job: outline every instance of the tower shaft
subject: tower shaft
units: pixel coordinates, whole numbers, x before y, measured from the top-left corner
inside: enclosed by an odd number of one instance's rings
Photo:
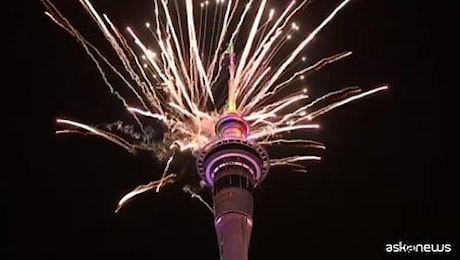
[[[218,137],[203,148],[197,159],[198,172],[207,185],[212,188],[215,219],[215,227],[219,248],[221,260],[247,260],[253,222],[253,189],[261,182],[268,171],[269,159],[264,149],[255,143],[249,141],[245,138],[249,132],[249,126],[243,119],[235,115],[226,115],[216,125],[216,133]]]
[[[237,210],[229,210],[230,209],[237,209],[243,204],[252,209],[253,200],[251,194],[245,190],[238,188],[230,188],[222,191],[214,197],[216,212],[224,210],[228,210],[223,212],[217,213],[215,217],[215,226],[221,259],[222,260],[248,260],[248,252],[252,228],[252,217]]]
[[[214,196],[215,225],[221,260],[247,260],[252,227],[253,201],[253,197],[251,192],[252,184],[247,178],[247,174],[244,170],[235,168],[221,171],[214,186]]]

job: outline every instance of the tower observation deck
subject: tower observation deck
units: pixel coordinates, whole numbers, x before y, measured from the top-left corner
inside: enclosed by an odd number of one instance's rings
[[[221,260],[247,260],[253,221],[253,198],[252,191],[265,177],[269,169],[269,159],[265,150],[256,143],[247,139],[249,132],[249,125],[242,118],[234,114],[229,114],[220,119],[215,128],[217,137],[206,145],[197,156],[197,169],[202,179],[213,192],[213,204],[215,215],[215,225]]]

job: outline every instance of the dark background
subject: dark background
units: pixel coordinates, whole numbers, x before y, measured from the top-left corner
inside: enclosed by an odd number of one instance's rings
[[[309,79],[312,95],[317,96],[350,85],[370,87],[388,83],[391,89],[335,110],[320,119],[321,127],[311,137],[326,144],[327,149],[322,162],[311,166],[307,174],[292,173],[287,169],[273,169],[255,196],[255,222],[250,249],[250,259],[334,259],[338,258],[383,259],[391,257],[384,252],[386,243],[453,243],[454,253],[459,249],[455,239],[459,233],[452,181],[444,177],[455,173],[447,170],[445,122],[445,85],[440,82],[437,52],[439,39],[435,33],[441,22],[435,19],[440,13],[440,6],[418,1],[396,1],[356,0],[351,3],[317,37],[305,52],[313,60],[345,50],[353,50],[352,56],[317,73]],[[4,51],[13,54],[4,88],[13,88],[19,92],[6,113],[12,115],[16,133],[8,142],[14,143],[12,152],[19,155],[19,161],[12,162],[18,171],[6,171],[16,182],[6,187],[5,197],[7,222],[1,232],[8,242],[2,245],[2,259],[219,259],[211,213],[196,200],[181,191],[181,185],[171,186],[158,193],[150,192],[138,197],[118,214],[114,214],[117,201],[130,189],[159,177],[163,165],[147,154],[132,156],[113,144],[95,137],[73,136],[54,136],[56,115],[90,123],[110,122],[127,117],[121,105],[109,92],[93,64],[76,41],[50,21],[43,13],[44,8],[37,2],[7,4],[13,48]],[[97,9],[106,11],[118,25],[140,25],[152,16],[150,1],[119,1],[115,4],[101,0],[95,1]],[[305,12],[301,25],[307,31],[340,1],[315,1]],[[69,0],[67,13],[91,30],[91,20]],[[448,259],[451,255],[417,255],[431,259]],[[100,37],[93,28],[95,38]]]

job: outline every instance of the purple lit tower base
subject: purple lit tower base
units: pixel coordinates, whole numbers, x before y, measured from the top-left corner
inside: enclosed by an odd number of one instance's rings
[[[213,200],[215,215],[215,226],[220,252],[221,260],[247,260],[253,220],[253,200],[252,191],[264,178],[269,168],[269,159],[265,150],[256,143],[250,141],[246,138],[249,133],[248,123],[237,115],[231,114],[222,118],[216,125],[217,138],[206,145],[197,157],[197,166],[200,176],[213,191]]]

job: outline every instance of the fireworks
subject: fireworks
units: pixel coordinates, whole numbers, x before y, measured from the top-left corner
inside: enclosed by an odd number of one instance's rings
[[[73,133],[87,133],[100,136],[133,153],[139,150],[149,150],[165,161],[166,166],[160,179],[139,187],[121,199],[119,206],[137,194],[153,189],[159,190],[162,186],[174,182],[176,176],[168,171],[177,151],[196,153],[215,137],[215,124],[222,116],[232,113],[244,118],[250,125],[250,133],[246,139],[265,145],[281,144],[288,145],[299,144],[318,149],[324,149],[324,145],[315,141],[304,139],[289,140],[283,135],[295,131],[309,131],[320,127],[315,119],[329,111],[352,101],[387,89],[387,86],[381,86],[365,91],[357,87],[348,87],[315,99],[310,98],[307,90],[298,83],[312,73],[351,54],[348,50],[307,65],[301,55],[305,48],[316,36],[350,1],[343,1],[310,32],[292,45],[292,34],[301,30],[292,18],[308,6],[309,1],[300,2],[292,1],[279,13],[267,7],[267,0],[242,2],[237,0],[219,0],[214,3],[207,1],[197,4],[191,0],[179,1],[153,0],[153,19],[137,32],[132,28],[118,29],[107,15],[98,12],[88,0],[80,0],[81,7],[86,10],[116,54],[119,60],[112,61],[74,27],[50,0],[41,0],[47,10],[46,14],[58,25],[64,29],[78,41],[95,64],[105,83],[130,113],[140,129],[139,134],[125,127],[123,123],[101,126],[93,126],[58,118],[57,123],[69,128],[57,131],[58,134]],[[302,154],[271,160],[271,166],[290,166],[303,169],[303,161],[320,160],[320,156]],[[166,131],[161,141],[153,141],[147,127],[143,123],[143,118],[152,118],[163,124]],[[127,90],[137,98],[136,104],[128,103],[120,93],[121,88]],[[136,136],[137,142],[130,142],[114,133],[121,132]],[[116,87],[106,74],[115,74],[124,84]],[[188,189],[194,198],[200,196]],[[305,65],[299,69],[298,60]]]

